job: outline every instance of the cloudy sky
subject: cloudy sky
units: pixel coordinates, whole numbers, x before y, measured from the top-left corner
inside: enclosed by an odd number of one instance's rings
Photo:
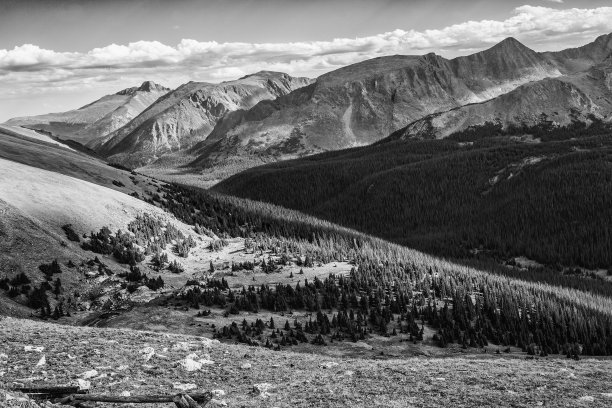
[[[272,70],[313,77],[348,64],[383,55],[436,53],[449,58],[482,50],[509,36],[513,36],[535,50],[555,50],[586,44],[599,35],[612,32],[612,8],[607,0],[266,0],[0,0],[0,122],[12,117],[67,110],[79,107],[109,93],[150,80],[172,87],[191,80],[217,82],[233,79],[260,70]]]

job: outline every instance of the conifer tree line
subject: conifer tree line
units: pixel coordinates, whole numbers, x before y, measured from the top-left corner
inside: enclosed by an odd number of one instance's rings
[[[581,123],[559,128],[544,124],[539,127],[504,129],[495,124],[469,130],[442,140],[419,140],[391,141],[361,148],[327,153],[282,164],[273,164],[251,169],[231,177],[214,187],[215,191],[283,206],[439,256],[461,259],[488,257],[497,261],[523,255],[545,265],[607,269],[612,267],[612,207],[607,204],[612,200],[612,132],[609,126],[596,121],[588,127]],[[517,142],[507,137],[513,134],[539,137],[540,143]]]
[[[311,282],[295,288],[281,285],[274,288],[264,286],[244,288],[240,291],[224,290],[218,287],[190,289],[185,296],[186,301],[196,307],[218,305],[232,311],[256,311],[262,309],[274,311],[305,310],[316,312],[331,310],[368,316],[368,329],[362,325],[361,330],[375,329],[384,334],[386,329],[416,331],[410,322],[432,325],[436,330],[436,341],[442,346],[453,342],[473,348],[489,343],[518,347],[530,352],[564,354],[608,355],[612,353],[612,299],[570,288],[525,281],[488,273],[439,259],[282,208],[186,187],[171,185],[165,187],[158,203],[187,223],[205,228],[220,236],[240,236],[253,240],[255,246],[293,257],[307,255],[316,262],[326,263],[335,260],[351,260],[356,266],[349,277],[331,277],[323,281]],[[408,323],[391,328],[388,324],[399,319]]]

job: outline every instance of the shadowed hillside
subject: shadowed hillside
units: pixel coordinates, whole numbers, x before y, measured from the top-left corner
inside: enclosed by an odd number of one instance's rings
[[[607,203],[612,199],[611,178],[612,141],[609,135],[585,136],[578,140],[550,141],[538,143],[540,139],[501,136],[476,139],[458,135],[460,140],[389,142],[367,147],[319,155],[255,168],[232,177],[214,187],[216,191],[269,202],[306,212],[334,222],[439,255],[466,258],[479,251],[503,259],[516,256],[526,256],[543,263],[586,266],[592,268],[606,268],[612,265],[612,241],[609,233],[612,214]],[[582,128],[584,134],[602,132],[602,128]]]

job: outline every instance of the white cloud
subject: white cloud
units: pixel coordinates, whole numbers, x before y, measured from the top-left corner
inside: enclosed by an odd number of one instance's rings
[[[328,41],[311,41],[280,43],[253,43],[241,42],[223,43],[185,39],[173,47],[156,41],[140,41],[123,45],[114,44],[84,52],[58,52],[30,44],[21,45],[9,50],[0,48],[0,96],[10,91],[24,94],[84,86],[112,90],[120,84],[131,85],[145,79],[153,79],[172,86],[186,80],[226,80],[261,70],[277,70],[296,75],[314,76],[354,62],[383,55],[435,52],[451,56],[485,48],[511,35],[535,48],[559,48],[568,44],[576,45],[592,41],[596,35],[612,31],[612,7],[558,10],[551,8],[525,5],[515,9],[512,16],[503,21],[491,20],[469,21],[439,29],[421,31],[400,29],[372,36],[357,38],[339,38]]]
[[[555,3],[564,3],[564,0],[543,0],[545,1]]]

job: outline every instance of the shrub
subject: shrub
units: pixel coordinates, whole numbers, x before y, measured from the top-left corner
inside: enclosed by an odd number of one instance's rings
[[[64,231],[68,240],[75,242],[80,242],[80,238],[78,234],[74,231],[71,224],[67,224],[61,227]]]
[[[184,267],[177,261],[175,260],[171,262],[170,263],[168,267],[169,270],[174,273],[180,273],[184,272]]]
[[[23,285],[31,283],[30,279],[22,272],[21,273],[17,275],[10,280],[10,285],[15,286]]]
[[[57,259],[53,261],[52,260],[51,264],[43,264],[39,266],[39,270],[45,274],[47,279],[51,280],[52,276],[52,275],[57,274],[62,272],[59,264],[57,260]]]

